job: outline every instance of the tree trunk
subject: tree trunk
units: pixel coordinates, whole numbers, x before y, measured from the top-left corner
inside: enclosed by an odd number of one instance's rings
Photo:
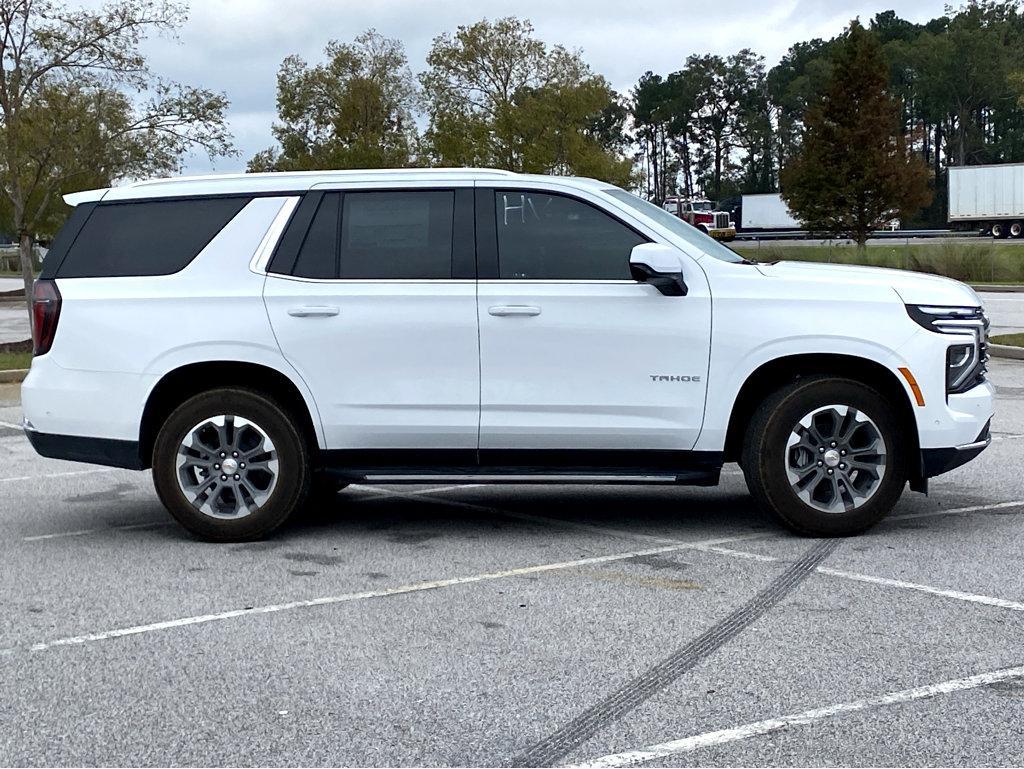
[[[656,203],[660,205],[662,201],[659,199],[660,189],[660,173],[656,127],[651,137],[653,177],[654,198]]]
[[[32,257],[33,239],[30,234],[22,232],[19,236],[19,256],[21,264],[23,280],[25,289],[26,301],[29,317],[30,333],[32,330],[33,319],[32,308],[32,299],[34,279]]]
[[[965,165],[966,149],[966,130],[965,121],[961,114],[958,118],[958,128],[957,132],[958,140],[958,165],[962,167]]]
[[[690,154],[688,138],[688,131],[684,131],[682,137],[682,146],[685,194],[686,199],[692,198],[693,194],[692,172],[690,162]]]
[[[720,138],[716,135],[714,143],[714,196],[716,200],[720,197],[722,165],[722,151]]]

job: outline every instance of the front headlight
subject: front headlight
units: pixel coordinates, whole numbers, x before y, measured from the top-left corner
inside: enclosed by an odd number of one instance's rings
[[[970,377],[978,361],[979,347],[977,343],[955,344],[947,348],[946,363],[946,380],[947,392],[956,392]]]
[[[958,393],[965,392],[983,381],[986,372],[988,320],[982,307],[966,307],[907,305],[907,312],[913,320],[929,331],[947,335],[970,336],[972,340],[953,343],[946,349],[946,393]]]

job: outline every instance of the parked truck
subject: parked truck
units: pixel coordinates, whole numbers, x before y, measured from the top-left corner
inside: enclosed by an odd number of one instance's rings
[[[1010,164],[967,166],[949,168],[948,191],[949,195],[948,220],[952,229],[961,230],[979,230],[998,239],[1010,237],[1015,239],[1024,237],[1024,163]]]
[[[718,240],[729,241],[734,240],[736,233],[736,227],[728,212],[720,210],[714,202],[704,199],[689,200],[681,197],[672,196],[665,199],[663,208],[703,232]]]
[[[801,224],[791,213],[779,193],[769,193],[765,194],[746,194],[742,196],[740,212],[740,230],[745,231],[774,231],[797,230],[802,228]]]

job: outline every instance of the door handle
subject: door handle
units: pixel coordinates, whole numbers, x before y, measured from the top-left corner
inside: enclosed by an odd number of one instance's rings
[[[541,308],[536,306],[522,305],[500,305],[490,307],[488,311],[490,315],[499,317],[514,316],[537,316],[541,314]]]
[[[338,307],[328,306],[304,306],[289,308],[288,313],[290,316],[302,318],[311,317],[326,317],[337,316],[340,311]]]

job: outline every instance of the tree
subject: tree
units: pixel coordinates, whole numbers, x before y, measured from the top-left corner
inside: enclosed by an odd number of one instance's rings
[[[726,176],[733,170],[732,153],[737,144],[737,136],[742,105],[754,93],[763,86],[765,75],[763,58],[748,49],[744,49],[726,58],[715,55],[691,56],[687,61],[687,69],[694,73],[698,86],[696,124],[697,136],[700,143],[699,163],[705,179],[704,190],[715,200],[721,197]]]
[[[832,63],[830,53],[832,42],[819,39],[794,44],[783,57],[781,61],[767,73],[766,86],[775,115],[775,166],[781,169],[798,150],[803,126],[803,118],[808,108],[821,94],[831,74]]]
[[[33,275],[31,261],[34,241],[41,232],[52,233],[66,214],[59,194],[73,188],[107,185],[120,178],[178,171],[183,151],[198,145],[212,157],[232,152],[224,121],[227,99],[221,94],[163,81],[151,75],[138,48],[148,31],[169,31],[184,22],[183,8],[161,0],[117,0],[99,10],[77,10],[49,0],[0,0],[0,199],[5,220],[17,235],[27,301],[31,309]]]
[[[804,120],[805,128],[801,150],[782,171],[782,194],[789,207],[811,230],[848,235],[862,247],[870,233],[895,216],[906,217],[930,202],[926,165],[919,156],[908,154],[901,123],[901,105],[889,92],[889,71],[878,38],[854,20],[833,54],[833,75],[820,100],[809,109]]]
[[[412,164],[416,138],[413,116],[417,101],[417,93],[402,42],[384,37],[372,29],[360,34],[350,45],[331,41],[325,49],[327,63],[310,67],[300,56],[290,56],[283,61],[277,77],[277,102],[280,121],[271,130],[282,148],[260,151],[248,164],[248,171],[275,171],[356,168],[402,167]]]
[[[640,157],[644,165],[645,186],[647,195],[659,204],[674,190],[668,179],[670,156],[669,134],[672,115],[672,88],[667,81],[660,76],[648,71],[642,76],[632,91],[631,107],[636,140],[641,144]]]
[[[550,47],[534,37],[530,22],[510,17],[491,22],[484,20],[435,38],[427,58],[428,70],[420,76],[429,124],[424,137],[425,152],[431,163],[448,166],[494,166],[522,172],[566,174],[591,174],[618,185],[630,183],[632,166],[615,145],[617,130],[608,131],[607,119],[616,117],[617,96],[602,77],[593,74],[579,54],[557,46]]]

